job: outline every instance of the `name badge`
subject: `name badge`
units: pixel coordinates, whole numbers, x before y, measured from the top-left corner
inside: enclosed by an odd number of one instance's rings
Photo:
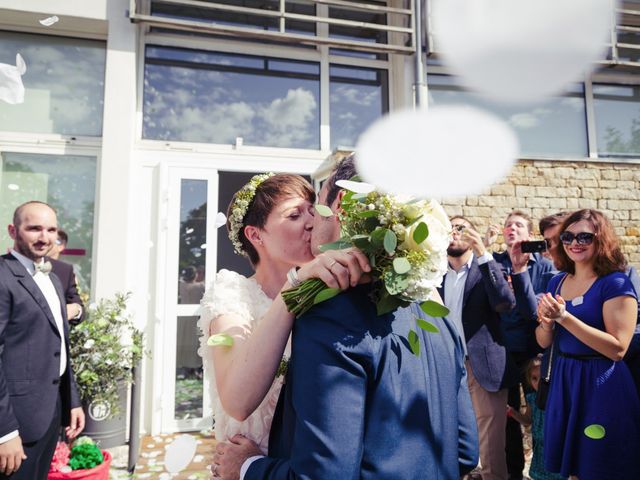
[[[582,304],[584,300],[583,296],[578,296],[571,301],[572,305],[577,306]]]

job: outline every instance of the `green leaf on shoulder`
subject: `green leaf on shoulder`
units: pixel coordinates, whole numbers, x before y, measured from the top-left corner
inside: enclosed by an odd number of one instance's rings
[[[324,217],[331,217],[335,214],[334,213],[328,206],[320,204],[316,204],[314,207],[316,212],[321,216]]]
[[[424,330],[431,333],[440,333],[440,331],[437,326],[434,325],[434,324],[423,319],[417,318],[416,320],[418,327],[419,327]]]
[[[326,288],[318,293],[314,298],[314,305],[322,302],[331,298],[332,298],[337,295],[341,292],[341,289],[337,288]]]
[[[207,341],[207,346],[225,346],[229,347],[234,345],[234,339],[230,335],[226,334],[216,334],[210,336]]]
[[[352,242],[347,239],[340,239],[340,240],[333,242],[320,245],[318,248],[321,252],[325,252],[331,250],[339,250],[349,248],[353,246]]]
[[[419,356],[420,354],[420,342],[418,334],[413,330],[409,331],[408,339],[409,345],[412,352],[415,356]]]
[[[420,308],[422,309],[424,313],[433,317],[443,317],[449,314],[449,309],[446,307],[432,300],[428,300],[420,304]]]
[[[381,297],[376,304],[377,315],[380,316],[394,311],[400,306],[402,302],[397,298],[388,294],[385,292]]]
[[[422,243],[427,237],[428,239],[429,231],[427,224],[424,222],[420,222],[416,228],[413,233],[413,240],[418,244]]]
[[[393,260],[393,267],[396,273],[400,274],[404,274],[410,271],[411,269],[411,265],[407,258],[403,257],[398,257]]]

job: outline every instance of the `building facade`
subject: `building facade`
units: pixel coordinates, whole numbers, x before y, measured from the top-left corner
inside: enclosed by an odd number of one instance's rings
[[[60,226],[70,235],[66,259],[76,265],[80,285],[95,299],[112,296],[115,292],[132,291],[131,310],[139,326],[144,329],[152,356],[143,367],[142,429],[152,434],[209,427],[207,387],[199,357],[196,326],[199,297],[221,267],[248,272],[248,263],[234,256],[224,229],[216,230],[215,214],[225,210],[231,194],[256,172],[283,171],[313,176],[336,151],[350,150],[370,123],[389,111],[413,106],[416,65],[414,27],[416,6],[412,0],[239,0],[192,2],[185,0],[26,0],[19,2],[0,0],[0,63],[14,64],[17,52],[25,59],[25,103],[17,105],[0,104],[0,223],[9,224],[14,207],[29,199],[45,200],[58,209]],[[594,206],[612,216],[631,262],[640,263],[638,244],[640,131],[640,78],[636,72],[635,31],[619,30],[620,49],[613,48],[609,63],[545,104],[512,109],[487,104],[457,86],[435,51],[428,51],[426,89],[429,104],[464,102],[483,105],[506,119],[519,132],[523,158],[505,181],[477,197],[443,200],[449,214],[465,214],[482,226],[503,219],[512,208],[524,209],[536,218],[560,210]],[[11,245],[5,235],[3,249]]]

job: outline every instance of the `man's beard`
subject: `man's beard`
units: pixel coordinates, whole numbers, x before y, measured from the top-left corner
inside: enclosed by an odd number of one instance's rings
[[[457,258],[460,257],[470,249],[470,247],[459,247],[449,246],[447,249],[447,255],[451,257]]]

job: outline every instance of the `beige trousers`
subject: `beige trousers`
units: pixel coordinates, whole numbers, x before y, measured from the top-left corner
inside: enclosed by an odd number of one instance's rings
[[[484,389],[477,381],[474,375],[469,360],[465,362],[468,375],[468,384],[476,417],[479,436],[480,458],[480,471],[483,480],[507,480],[508,475],[507,470],[505,447],[506,437],[505,433],[507,417],[507,411],[508,389],[503,389],[496,392],[490,392]]]

